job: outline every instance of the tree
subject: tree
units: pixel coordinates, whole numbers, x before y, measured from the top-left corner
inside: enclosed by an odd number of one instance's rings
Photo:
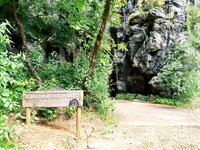
[[[107,22],[109,15],[110,8],[111,2],[111,0],[106,0],[106,2],[104,10],[102,17],[102,20],[98,35],[97,34],[96,40],[95,42],[93,51],[91,55],[90,62],[89,72],[89,76],[92,77],[94,73],[96,64],[98,57],[99,50],[103,37],[103,33],[104,33]]]
[[[38,85],[42,83],[40,82],[42,82],[40,77],[39,77],[32,64],[31,63],[30,58],[29,60],[28,54],[29,50],[27,45],[27,41],[24,29],[22,24],[18,16],[17,9],[18,4],[18,0],[13,0],[13,11],[15,20],[21,35],[22,40],[24,48],[24,50],[25,60],[28,68],[31,73],[36,81]]]

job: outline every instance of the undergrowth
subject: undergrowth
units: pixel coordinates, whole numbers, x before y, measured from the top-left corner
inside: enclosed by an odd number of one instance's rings
[[[115,98],[118,100],[131,100],[129,101],[136,99],[140,100],[141,101],[148,101],[149,100],[148,96],[143,95],[135,93],[118,93]]]
[[[161,98],[163,97],[155,96],[157,97],[153,98],[152,103],[159,104],[165,104],[179,107],[183,106],[184,103],[180,101],[175,100],[177,99],[165,98]]]

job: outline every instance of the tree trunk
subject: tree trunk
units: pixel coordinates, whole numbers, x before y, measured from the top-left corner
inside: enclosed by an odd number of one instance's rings
[[[97,35],[94,47],[90,60],[89,75],[90,77],[94,77],[93,76],[95,69],[96,64],[98,57],[99,50],[103,36],[103,35],[106,25],[109,15],[110,8],[111,2],[111,0],[106,0],[106,4],[104,10],[102,18],[101,27],[100,27],[98,35]]]
[[[22,40],[24,49],[25,61],[27,65],[28,69],[31,73],[33,77],[36,81],[39,86],[42,82],[41,79],[38,75],[33,66],[31,63],[30,58],[29,60],[28,54],[29,50],[27,45],[27,41],[24,29],[22,24],[18,16],[17,11],[18,0],[13,0],[13,7],[14,17],[20,33],[21,35]]]

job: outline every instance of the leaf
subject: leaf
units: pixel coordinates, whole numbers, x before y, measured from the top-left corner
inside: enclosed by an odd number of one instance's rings
[[[6,92],[5,92],[1,94],[3,95],[1,96],[7,97],[10,95]]]

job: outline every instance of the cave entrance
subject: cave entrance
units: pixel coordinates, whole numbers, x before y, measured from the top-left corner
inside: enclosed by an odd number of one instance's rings
[[[153,75],[147,75],[141,72],[139,68],[133,67],[131,67],[131,68],[127,75],[126,80],[127,78],[126,84],[126,88],[127,86],[126,92],[131,93],[135,93],[145,95],[149,95],[151,93],[150,84],[149,86],[149,81],[152,79]]]
[[[125,61],[130,63],[126,63],[123,65],[119,64],[115,65],[115,69],[114,67],[112,74],[110,76],[110,94],[113,98],[114,97],[119,93],[133,93],[145,95],[150,95],[152,91],[149,82],[152,78],[155,75],[151,74],[144,74],[138,67],[134,67],[131,65],[133,64],[128,61],[127,60]]]

